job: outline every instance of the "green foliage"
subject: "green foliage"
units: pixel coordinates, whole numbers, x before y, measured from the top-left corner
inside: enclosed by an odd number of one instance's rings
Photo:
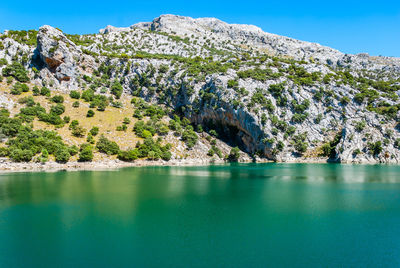
[[[138,150],[139,154],[138,155],[139,158],[146,158],[146,157],[152,160],[162,159],[168,162],[171,158],[171,152],[169,151],[171,148],[171,144],[167,144],[164,146],[161,145],[160,140],[155,141],[150,137],[149,137],[145,139],[143,143],[138,142],[136,146]]]
[[[318,124],[320,123],[323,118],[323,115],[322,114],[318,114],[314,120],[315,123]]]
[[[361,121],[357,121],[355,125],[355,129],[358,133],[359,132],[363,131],[366,126],[366,122],[363,120]]]
[[[97,110],[100,111],[105,111],[106,107],[109,105],[109,101],[107,97],[103,95],[94,94],[92,99],[90,103],[90,107],[93,108],[97,107]]]
[[[34,155],[34,154],[31,150],[27,149],[12,148],[14,149],[10,150],[9,157],[15,162],[27,162],[31,161],[31,160]]]
[[[189,149],[193,148],[197,142],[198,141],[198,137],[196,133],[193,129],[187,128],[183,131],[181,139],[182,138],[183,142],[184,141]]]
[[[41,152],[40,161],[40,162],[44,163],[48,161],[49,155],[49,154],[46,148],[43,148]]]
[[[45,96],[50,96],[50,90],[46,87],[43,86],[40,91],[40,95]]]
[[[96,126],[94,126],[89,130],[91,131],[89,131],[91,135],[96,136],[98,134],[99,130],[100,129]]]
[[[237,147],[233,147],[230,152],[227,158],[228,161],[231,162],[238,162],[240,155],[240,149]]]
[[[377,91],[372,89],[362,88],[360,91],[360,93],[355,94],[354,99],[356,102],[360,104],[364,102],[365,99],[367,99],[368,103],[372,103],[375,100],[380,96],[378,92]]]
[[[121,150],[118,154],[118,159],[123,161],[130,162],[134,161],[134,160],[138,159],[139,151],[136,147],[135,149],[131,149],[126,151]]]
[[[80,151],[78,161],[81,162],[89,162],[93,160],[93,150],[92,146],[88,144],[84,144],[83,146],[82,144]]]
[[[63,119],[63,120],[67,125],[70,121],[72,119],[68,116],[64,116]]]
[[[81,105],[80,104],[79,101],[75,101],[74,103],[73,101],[72,107],[77,108]]]
[[[394,145],[395,148],[400,149],[400,138],[399,138],[395,140]]]
[[[146,123],[142,120],[138,120],[134,125],[134,126],[133,130],[138,137],[145,138],[152,137],[156,132],[156,130],[154,126],[152,121],[147,121]]]
[[[37,45],[37,32],[39,31],[33,30],[27,30],[29,31],[23,30],[9,30],[7,36],[3,36],[6,37],[8,37],[13,39],[19,43],[29,45],[27,46],[36,47]]]
[[[239,84],[239,82],[237,80],[233,79],[230,80],[229,79],[227,84],[228,88],[234,88],[234,89],[238,88]]]
[[[92,117],[96,114],[95,113],[93,110],[89,109],[86,115],[86,117]]]
[[[67,38],[77,45],[81,46],[85,46],[85,47],[90,45],[96,42],[88,37],[89,36],[75,34],[71,35],[72,34],[66,34]]]
[[[111,93],[118,99],[120,99],[121,95],[122,95],[123,89],[122,85],[117,81],[115,81],[112,85],[111,89]]]
[[[27,72],[21,63],[17,62],[13,62],[12,64],[8,65],[2,69],[2,75],[5,77],[14,77],[17,81],[22,82],[29,82],[30,80]]]
[[[307,99],[305,100],[300,104],[296,101],[294,99],[292,102],[293,110],[297,113],[303,113],[308,109],[310,105],[310,101]]]
[[[65,111],[65,106],[59,103],[55,104],[57,105],[51,107],[50,112],[50,114],[60,115],[64,113]]]
[[[251,78],[255,80],[261,81],[264,82],[269,79],[275,79],[280,77],[282,75],[279,73],[274,73],[271,69],[267,69],[253,68],[255,69],[250,69],[243,71],[241,71],[237,72],[238,77],[242,79]]]
[[[298,153],[302,154],[306,152],[308,148],[308,144],[306,141],[307,137],[307,133],[303,133],[301,134],[295,135],[293,138],[293,144],[295,149]]]
[[[345,106],[346,105],[350,102],[350,101],[349,97],[345,96],[341,98],[340,103]]]
[[[57,95],[53,96],[50,100],[55,103],[63,103],[64,101],[64,97],[60,95]]]
[[[72,90],[69,95],[72,99],[80,99],[81,95],[79,91],[73,90]]]
[[[34,86],[32,90],[33,94],[33,96],[37,96],[40,95],[40,89],[36,86]]]
[[[297,113],[293,114],[291,121],[294,123],[300,123],[304,122],[307,118],[309,114],[306,112],[302,113]]]
[[[162,64],[161,66],[160,64],[159,71],[160,73],[164,73],[168,72],[169,68],[168,65],[164,64]]]
[[[22,120],[15,118],[10,118],[6,110],[1,110],[0,117],[0,129],[3,135],[9,138],[6,144],[9,157],[16,162],[29,162],[36,155],[41,153],[43,158],[47,159],[49,154],[55,155],[56,161],[64,161],[62,160],[70,157],[64,154],[63,155],[63,150],[68,148],[63,142],[61,137],[57,135],[57,133],[53,131],[41,130],[33,130],[28,126],[24,125]]]
[[[6,59],[4,58],[0,58],[0,67],[4,65],[7,65],[8,63]]]
[[[27,92],[29,91],[29,87],[25,84],[24,84],[17,82],[13,85],[13,86],[10,92],[11,94],[15,95],[19,95],[23,92]]]
[[[88,90],[84,90],[82,93],[81,98],[83,99],[87,102],[89,102],[93,100],[94,99],[94,95],[95,95],[93,90],[91,89],[86,89]]]
[[[71,132],[71,133],[73,136],[81,138],[85,136],[86,132],[86,129],[79,125],[75,127],[74,127]]]
[[[68,162],[71,156],[68,148],[66,147],[61,147],[57,149],[54,154],[56,162],[63,163],[64,163]]]
[[[382,146],[382,142],[381,141],[378,141],[374,142],[368,142],[367,146],[370,152],[373,156],[378,156],[383,150]]]
[[[71,133],[73,136],[81,138],[85,136],[86,132],[86,129],[79,125],[79,122],[76,120],[74,120],[70,123],[69,128],[71,131],[72,129]]]
[[[96,145],[96,147],[99,151],[108,155],[117,155],[120,150],[118,145],[116,142],[108,140],[104,135],[101,135]]]
[[[288,78],[289,78],[296,84],[303,86],[310,86],[314,85],[315,82],[320,80],[320,78],[321,74],[319,72],[309,73],[304,69],[304,67],[297,65],[293,64],[291,65],[290,65],[287,71],[289,74]]]
[[[86,141],[91,144],[94,144],[95,142],[95,140],[92,134],[89,132],[89,135],[88,133]]]
[[[336,134],[334,139],[328,143],[324,144],[321,149],[322,149],[322,156],[333,158],[335,157],[336,152],[336,148],[340,141],[342,137],[341,132],[337,133],[339,134]]]

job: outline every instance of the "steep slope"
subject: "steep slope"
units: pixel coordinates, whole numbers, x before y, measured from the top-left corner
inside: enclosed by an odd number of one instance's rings
[[[231,146],[236,146],[251,155],[278,161],[312,161],[316,159],[345,162],[385,162],[398,163],[400,159],[399,105],[400,83],[400,60],[396,58],[380,57],[371,57],[365,54],[349,55],[318,44],[301,41],[264,32],[258,27],[246,25],[232,25],[213,18],[194,19],[180,16],[164,15],[148,23],[139,23],[126,28],[108,26],[98,34],[79,36],[66,34],[49,26],[42,26],[37,34],[37,46],[28,40],[32,33],[18,34],[7,32],[1,36],[2,48],[0,55],[9,64],[14,60],[22,62],[28,71],[32,84],[49,86],[52,90],[68,92],[72,90],[90,90],[94,93],[117,99],[125,99],[134,96],[170,109],[170,115],[185,116],[199,133],[203,131],[217,136]]]

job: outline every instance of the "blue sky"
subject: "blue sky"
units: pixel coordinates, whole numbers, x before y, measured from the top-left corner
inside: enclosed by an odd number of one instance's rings
[[[116,26],[128,26],[141,21],[150,21],[161,14],[175,14],[196,17],[215,17],[230,23],[241,23],[257,25],[265,31],[308,41],[317,42],[337,49],[346,53],[356,53],[365,52],[375,55],[395,56],[400,57],[400,1],[345,1],[341,0],[297,1],[256,1],[252,0],[242,1],[231,0],[213,1],[206,0],[193,2],[185,1],[167,1],[151,0],[132,1],[127,0],[121,1],[116,0],[112,1],[73,0],[65,1],[43,0],[39,1],[25,0],[3,0],[0,6],[0,31],[7,29],[36,29],[42,25],[47,24],[57,27],[68,33],[94,33],[108,24]]]

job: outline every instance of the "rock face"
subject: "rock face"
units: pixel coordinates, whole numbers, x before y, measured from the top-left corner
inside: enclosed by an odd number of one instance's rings
[[[75,63],[79,60],[81,52],[74,43],[67,39],[61,31],[52,27],[45,25],[40,28],[37,38],[38,42],[37,48],[39,52],[40,57],[50,71],[55,74],[55,77],[60,81],[70,81],[72,77],[76,76],[76,70]]]
[[[220,37],[240,43],[244,42],[248,45],[254,46],[258,48],[266,51],[273,55],[282,55],[292,57],[298,59],[313,57],[323,62],[329,59],[334,63],[344,55],[336,50],[313,43],[301,41],[286,37],[264,32],[260,28],[252,25],[229,24],[214,18],[201,18],[195,19],[188,17],[172,15],[163,15],[153,20],[149,27],[150,30],[177,34],[178,36],[191,35],[201,36],[205,37],[210,35],[210,32]],[[143,27],[141,24],[136,26]]]
[[[76,79],[81,75],[81,67],[85,65],[89,68],[93,66],[93,60],[87,55],[83,55],[82,50],[62,33],[62,31],[47,25],[40,27],[37,37],[37,53],[41,60],[47,68],[43,70],[44,74],[47,78],[52,76],[47,72],[49,71],[57,80],[58,84],[62,84],[62,82],[67,82],[66,85],[69,89],[76,88]]]
[[[94,35],[81,36],[77,45],[60,31],[49,26],[40,27],[37,37],[37,53],[45,67],[41,71],[35,82],[53,81],[55,88],[64,90],[90,88],[108,93],[112,83],[118,81],[122,85],[125,95],[139,96],[149,101],[165,105],[189,118],[194,125],[202,125],[206,131],[217,130],[219,137],[251,154],[278,161],[305,161],[322,157],[326,160],[354,163],[374,163],[379,162],[400,163],[399,103],[400,87],[400,59],[387,57],[372,57],[367,54],[349,55],[321,45],[264,32],[256,26],[229,24],[214,18],[193,18],[171,15],[163,15],[150,22],[139,23],[125,28],[107,27]],[[18,51],[12,40],[4,39],[4,43],[10,51]],[[36,48],[26,47],[25,51],[32,51]]]

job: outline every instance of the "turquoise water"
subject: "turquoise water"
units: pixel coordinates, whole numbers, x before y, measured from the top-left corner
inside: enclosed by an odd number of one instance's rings
[[[322,164],[245,164],[202,167],[159,167],[129,168],[118,171],[36,173],[0,174],[0,267],[356,267],[400,267],[400,166],[377,166]]]

